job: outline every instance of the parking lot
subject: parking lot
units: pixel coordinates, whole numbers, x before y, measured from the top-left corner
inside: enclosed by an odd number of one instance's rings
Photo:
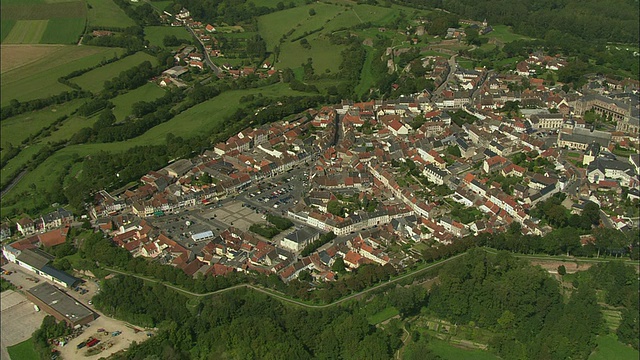
[[[275,178],[264,181],[257,185],[251,187],[240,196],[243,199],[252,206],[279,215],[285,214],[290,209],[297,204],[308,188],[307,178],[308,174],[305,169],[297,169]]]
[[[32,302],[19,292],[7,290],[1,293],[1,321],[0,326],[2,330],[0,338],[2,351],[1,356],[2,359],[8,359],[7,347],[15,345],[30,338],[33,332],[39,328],[46,314],[42,311],[36,311]],[[10,278],[12,275],[5,277]]]
[[[148,338],[145,331],[135,331],[130,325],[125,322],[105,316],[94,308],[91,299],[99,290],[99,285],[93,279],[87,279],[77,288],[83,292],[62,288],[56,284],[52,284],[60,289],[95,312],[98,316],[80,336],[71,340],[66,346],[56,346],[64,359],[97,359],[108,356],[118,351],[125,349],[130,346],[133,341],[140,343]],[[10,346],[28,339],[34,331],[40,327],[42,320],[47,314],[44,310],[36,312],[32,302],[27,299],[20,293],[9,290],[2,293],[2,321],[1,325],[2,331],[2,359],[8,358],[5,351],[6,346]],[[47,280],[13,263],[4,264],[3,269],[13,272],[9,275],[3,275],[3,277],[22,290],[26,290]],[[112,340],[110,335],[104,336],[105,350],[88,356],[86,351],[79,351],[76,346],[94,333],[99,327],[111,332],[117,330],[123,332]]]
[[[231,201],[233,202],[226,203],[224,207],[217,208],[206,210],[202,213],[202,216],[207,219],[214,219],[228,225],[239,229],[243,231],[248,231],[250,226],[255,223],[266,222],[262,218],[264,215],[246,206],[246,204],[242,201]]]

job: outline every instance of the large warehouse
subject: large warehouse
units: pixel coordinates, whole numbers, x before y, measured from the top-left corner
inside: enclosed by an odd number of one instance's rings
[[[36,305],[37,305],[43,310],[55,317],[59,321],[63,320],[73,327],[77,325],[83,325],[95,320],[95,314],[89,309],[75,299],[50,284],[45,282],[30,289],[25,292],[26,297]]]

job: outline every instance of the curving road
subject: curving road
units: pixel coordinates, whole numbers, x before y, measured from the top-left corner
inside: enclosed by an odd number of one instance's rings
[[[396,278],[342,298],[331,303],[320,305],[314,305],[291,299],[279,294],[272,290],[267,290],[258,286],[247,284],[241,284],[215,291],[201,294],[188,291],[173,285],[167,284],[158,280],[109,268],[104,269],[110,271],[120,274],[131,276],[147,281],[162,284],[167,287],[191,296],[204,297],[219,294],[241,288],[248,288],[263,293],[279,300],[303,307],[317,309],[332,307],[383,287],[400,281],[410,277],[442,265],[459,257],[468,254],[465,252],[444,260],[438,263],[431,264],[419,270],[402,275]]]

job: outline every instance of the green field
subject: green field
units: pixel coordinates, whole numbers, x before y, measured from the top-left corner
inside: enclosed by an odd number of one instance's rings
[[[186,44],[192,43],[193,37],[184,27],[157,26],[156,26],[148,26],[144,28],[145,34],[145,39],[148,40],[150,45],[156,45],[154,46],[164,47],[163,40],[166,36],[173,35],[180,39],[184,39]]]
[[[12,44],[39,44],[44,34],[49,20],[17,20],[9,33],[4,39],[3,43]]]
[[[170,5],[174,3],[171,1],[150,1],[149,4],[159,12],[161,13]],[[132,3],[132,5],[140,5],[144,3],[145,2],[140,2],[136,3]]]
[[[143,52],[139,52],[137,53],[101,67],[88,72],[71,80],[73,82],[77,84],[84,89],[93,92],[98,92],[102,90],[104,85],[104,82],[117,76],[122,72],[140,64],[145,61],[150,61],[154,67],[157,63],[156,58]]]
[[[490,38],[494,38],[504,43],[511,42],[516,40],[527,39],[531,39],[525,36],[513,33],[510,27],[505,25],[496,25],[492,27],[493,31],[488,34],[480,36],[483,37]]]
[[[31,145],[23,149],[17,156],[13,158],[5,165],[0,172],[0,180],[3,185],[10,177],[14,175],[15,171],[23,166],[29,162],[32,158],[43,146],[39,144]]]
[[[143,86],[118,96],[110,101],[115,105],[113,112],[116,117],[117,121],[123,121],[125,117],[131,114],[131,105],[142,100],[147,101],[152,101],[164,95],[166,91],[154,83],[148,83]]]
[[[81,18],[57,18],[49,20],[45,31],[40,40],[40,43],[47,44],[76,44],[84,30],[85,20]]]
[[[315,21],[315,19],[325,19],[331,17],[326,14],[337,14],[341,9],[340,7],[324,4],[315,4],[312,6],[310,5],[298,7],[265,15],[258,18],[258,28],[261,35],[267,43],[267,49],[271,51],[279,42],[280,38],[290,30],[295,29],[300,25],[310,30],[317,29],[324,23]],[[316,13],[314,21],[309,21],[314,24],[310,27],[307,23],[310,17],[308,10],[312,8],[316,9]],[[296,31],[299,35],[302,31]],[[297,35],[291,35],[289,38]],[[291,19],[297,19],[294,21]]]
[[[374,50],[366,46],[367,53],[363,67],[361,71],[360,80],[359,84],[356,86],[354,90],[356,94],[361,95],[368,93],[370,89],[374,86],[375,82],[375,76],[372,71],[371,66],[374,54]]]
[[[429,339],[428,347],[433,351],[434,355],[438,355],[444,360],[474,359],[475,360],[496,360],[499,358],[487,351],[479,350],[468,350],[456,347],[444,341],[435,338]]]
[[[71,2],[43,3],[21,3],[7,4],[3,3],[0,8],[2,20],[8,19],[27,20],[46,20],[54,18],[65,18],[74,17],[85,18],[87,9],[83,1],[73,1]]]
[[[317,3],[300,7],[291,10],[297,10],[297,16],[290,19],[296,19],[293,21],[289,20],[288,24],[292,24],[295,30],[291,36],[290,34],[288,41],[293,38],[301,36],[306,32],[311,32],[327,25],[340,14],[346,10],[345,8],[322,3]],[[310,9],[315,9],[316,14],[311,17],[308,13]],[[290,30],[286,29],[285,33]]]
[[[47,127],[53,123],[57,119],[64,115],[68,115],[84,101],[79,99],[59,105],[55,105],[38,111],[23,114],[3,120],[0,124],[1,136],[0,136],[2,147],[6,147],[10,143],[17,147],[22,141],[39,132],[42,128]]]
[[[618,360],[636,360],[640,358],[640,353],[636,350],[619,342],[615,334],[610,334],[606,336],[599,336],[597,340],[597,349],[589,356],[589,360],[609,360],[613,359]]]
[[[93,66],[104,60],[111,58],[116,54],[121,55],[124,50],[117,48],[110,48],[86,46],[70,46],[60,46],[60,49],[28,64],[3,73],[0,81],[1,87],[1,106],[7,105],[11,99],[23,101],[46,97],[72,89],[58,82],[58,78],[66,75],[73,71]]]
[[[86,118],[78,116],[73,116],[64,121],[62,125],[60,126],[47,137],[44,137],[41,142],[44,143],[53,142],[51,143],[58,142],[64,140],[68,140],[76,133],[81,129],[87,127],[92,127],[98,117],[97,115],[90,118]]]
[[[470,70],[474,68],[473,63],[475,63],[471,60],[463,59],[457,59],[456,61],[462,68]]]
[[[86,14],[87,10],[84,1],[27,1],[21,2],[9,0],[10,1],[2,1],[1,9],[2,27],[2,42],[9,44],[35,44],[39,43],[56,44],[68,44],[77,42],[84,29]]]
[[[33,344],[33,339],[29,337],[29,339],[22,342],[13,346],[8,347],[7,350],[12,360],[30,360],[39,358],[39,355],[35,352]]]
[[[241,90],[227,91],[208,101],[197,105],[179,114],[168,122],[159,125],[151,129],[141,136],[131,140],[138,145],[163,143],[167,134],[172,133],[177,136],[185,138],[190,138],[197,135],[208,134],[221,129],[224,117],[231,115],[237,109],[241,107],[239,100],[242,96],[261,93],[265,96],[289,96],[310,95],[307,93],[303,93],[291,90],[286,84],[276,84],[262,88]]]
[[[300,45],[299,41],[294,43],[288,42],[283,43],[279,61],[275,66],[279,69],[287,68],[288,67],[294,69],[300,67],[309,57],[313,58],[313,66],[316,74],[324,74],[328,68],[330,72],[338,72],[340,64],[342,60],[340,54],[345,47],[344,45],[334,45],[324,38],[320,39],[316,38],[309,38],[308,41],[311,46],[309,50],[305,49]]]
[[[8,36],[15,24],[16,24],[17,20],[12,20],[8,19],[10,20],[2,20],[0,23],[0,29],[1,27],[0,34],[0,42],[4,42],[4,39]]]
[[[123,28],[136,25],[134,21],[126,15],[124,11],[111,0],[87,0],[87,2],[91,7],[88,11],[87,18],[88,26],[119,27]]]
[[[361,4],[353,6],[353,8],[342,13],[325,26],[325,29],[330,31],[345,27],[350,27],[363,22],[370,22],[374,25],[382,25],[386,24],[394,18],[399,12],[397,9]]]
[[[394,307],[388,307],[378,313],[368,317],[367,319],[370,325],[375,325],[391,318],[399,314],[399,311]]]

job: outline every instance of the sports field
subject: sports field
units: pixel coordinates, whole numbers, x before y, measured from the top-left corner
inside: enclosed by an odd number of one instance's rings
[[[157,61],[156,58],[148,54],[141,52],[137,53],[101,67],[88,72],[71,80],[82,88],[94,92],[98,92],[102,90],[104,85],[104,82],[117,76],[122,72],[140,64],[145,61],[150,61],[152,65],[156,65]]]
[[[58,78],[66,75],[73,71],[97,65],[102,61],[113,57],[117,54],[122,54],[123,50],[118,48],[110,48],[87,46],[53,46],[56,50],[51,50],[51,45],[2,45],[0,53],[2,66],[2,72],[0,92],[1,106],[7,105],[11,99],[23,101],[46,97],[72,89],[58,82]],[[4,69],[6,64],[11,64],[8,68]],[[24,61],[24,59],[31,59],[31,61]],[[4,51],[9,49],[13,51]]]
[[[87,16],[88,26],[117,27],[123,28],[136,25],[134,21],[126,15],[124,11],[111,0],[87,0],[89,8]]]

